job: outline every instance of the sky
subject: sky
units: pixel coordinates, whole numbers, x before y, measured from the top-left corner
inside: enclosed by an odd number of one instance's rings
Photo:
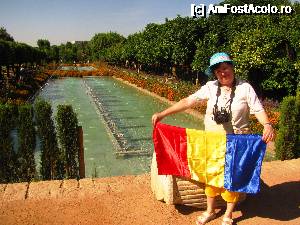
[[[45,39],[49,40],[51,45],[57,45],[71,41],[79,41],[90,40],[97,33],[116,32],[126,37],[129,35],[143,30],[148,23],[164,23],[166,18],[171,19],[179,15],[183,17],[190,16],[191,10],[191,4],[215,4],[221,1],[216,0],[208,0],[204,1],[194,0],[0,0],[0,27],[4,27],[7,31],[16,41],[25,43],[33,46],[37,46],[37,40],[41,39]]]

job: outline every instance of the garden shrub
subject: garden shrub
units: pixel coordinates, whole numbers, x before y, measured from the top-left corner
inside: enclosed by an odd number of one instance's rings
[[[4,183],[17,181],[18,177],[15,164],[16,158],[16,154],[13,149],[13,143],[10,134],[14,126],[14,119],[16,119],[12,116],[15,115],[13,106],[6,105],[0,104],[0,183]]]
[[[77,117],[71,105],[58,105],[56,119],[58,136],[60,145],[64,153],[65,166],[67,178],[79,178],[79,170],[78,153],[79,149],[78,130],[78,122]]]
[[[33,121],[33,110],[31,105],[25,105],[19,106],[18,127],[18,139],[19,147],[17,155],[18,159],[17,161],[18,165],[18,172],[20,181],[29,181],[33,179],[35,175],[35,166],[34,151],[36,144],[36,134]]]
[[[64,170],[63,155],[61,150],[59,149],[56,134],[54,123],[52,119],[52,109],[50,104],[44,100],[38,99],[35,103],[35,116],[36,122],[38,129],[38,134],[40,139],[41,147],[41,167],[40,172],[43,180],[56,179],[62,179],[64,176]]]
[[[287,96],[289,97],[285,97],[281,103],[280,109],[279,128],[278,134],[275,143],[276,148],[275,152],[278,159],[283,160],[297,158],[297,150],[296,152],[298,137],[297,129],[299,126],[299,114],[296,107],[295,108],[296,102],[296,97],[292,96]]]
[[[296,150],[297,158],[299,158],[300,156],[300,84],[299,82],[296,94],[296,105],[295,103],[297,113],[296,116],[297,125],[296,123],[296,129],[295,133],[299,135],[298,136],[296,144]]]

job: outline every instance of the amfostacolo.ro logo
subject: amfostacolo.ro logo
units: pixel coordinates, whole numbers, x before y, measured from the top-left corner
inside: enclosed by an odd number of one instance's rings
[[[251,4],[247,4],[238,6],[229,4],[220,5],[216,5],[210,4],[207,6],[204,4],[191,4],[191,16],[195,18],[198,17],[207,17],[208,15],[217,14],[271,14],[290,14],[294,11],[293,10],[291,6],[274,6],[270,4],[264,6],[260,6]]]

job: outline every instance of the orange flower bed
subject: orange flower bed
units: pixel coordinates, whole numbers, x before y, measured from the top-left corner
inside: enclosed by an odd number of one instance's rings
[[[29,95],[29,91],[27,90],[15,90],[15,92],[13,92],[17,95],[22,96],[28,96]]]
[[[250,130],[254,133],[258,133],[262,134],[263,130],[263,125],[260,124],[254,115],[250,115]],[[275,130],[278,130],[278,126],[280,113],[275,111],[268,110],[266,112],[269,118],[270,122],[273,126]]]
[[[155,78],[142,76],[136,73],[132,73],[108,66],[107,64],[101,62],[96,64],[89,64],[98,70],[92,71],[67,71],[61,70],[57,71],[47,71],[50,73],[62,77],[71,77],[94,76],[114,76],[122,79],[141,88],[146,89],[162,97],[164,97],[171,101],[178,101],[183,98],[196,91],[199,87],[193,85],[183,84],[176,86],[162,82]],[[278,129],[279,116],[279,112],[273,111],[273,109],[266,107],[267,114],[271,123],[272,123],[275,129]],[[264,127],[259,123],[254,115],[250,115],[250,128],[253,133],[262,133]],[[201,113],[205,115],[207,102],[203,100],[195,109]]]
[[[6,102],[6,104],[17,105],[17,106],[26,104],[26,101],[23,99],[13,99],[9,98]]]
[[[199,87],[191,86],[193,85],[187,86],[180,86],[179,88],[175,89],[167,84],[156,81],[151,80],[136,74],[128,74],[127,72],[114,69],[110,70],[111,75],[115,76],[127,81],[140,87],[148,90],[158,95],[166,98],[171,101],[177,101],[193,93]],[[273,125],[277,131],[278,128],[279,117],[280,113],[269,107],[265,107],[268,116],[270,121]],[[253,133],[262,133],[264,127],[259,123],[254,115],[250,115],[250,128]],[[199,111],[200,113],[205,114],[206,110],[207,102],[203,100],[195,109]]]
[[[72,71],[62,70],[48,70],[47,73],[53,75],[60,77],[75,77],[92,76],[104,76],[108,74],[103,74],[102,72],[98,70],[88,71],[78,71],[70,70]]]
[[[205,114],[206,113],[207,101],[201,101],[199,105],[196,107],[194,108],[202,114]]]

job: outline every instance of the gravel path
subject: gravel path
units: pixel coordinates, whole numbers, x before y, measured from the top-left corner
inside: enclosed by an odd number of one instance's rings
[[[33,225],[58,224],[85,224],[89,225],[110,224],[134,225],[145,224],[161,225],[172,224],[195,224],[196,217],[201,213],[200,209],[181,206],[168,205],[155,200],[150,189],[150,174],[135,176],[127,176],[107,178],[76,180],[36,182],[32,183],[4,184],[0,185],[0,225],[8,225],[29,224]],[[245,225],[252,225],[268,224],[272,225],[287,224],[296,225],[300,224],[300,159],[296,160],[265,162],[262,169],[262,189],[260,193],[254,196],[248,196],[245,202],[238,206],[234,213],[235,223]],[[219,217],[208,224],[221,224],[221,216],[224,209],[220,209]]]

